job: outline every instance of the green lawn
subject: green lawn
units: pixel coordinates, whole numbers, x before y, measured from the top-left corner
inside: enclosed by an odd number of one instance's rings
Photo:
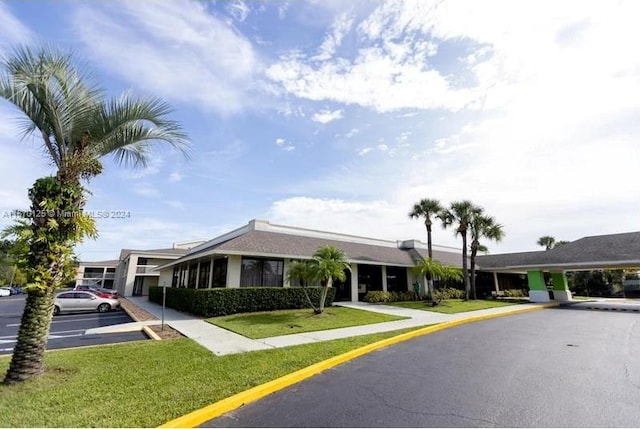
[[[47,372],[39,379],[12,386],[0,385],[0,427],[153,427],[219,400],[323,360],[362,346],[419,328],[402,330],[297,346],[218,357],[189,339],[158,341],[145,341],[83,349],[47,352],[45,360]],[[5,374],[10,358],[2,356],[0,360],[0,374]]]
[[[401,317],[342,307],[331,307],[325,309],[321,315],[314,315],[311,309],[293,310],[281,310],[277,311],[239,314],[207,319],[208,322],[250,338],[255,339],[306,332],[316,331],[363,325],[406,319],[405,317]]]
[[[430,301],[414,301],[387,303],[390,305],[399,307],[429,311],[450,314],[483,309],[506,306],[525,303],[529,303],[529,299],[515,300],[472,300],[466,301],[459,299],[453,299],[451,300],[443,300],[437,306],[433,307]]]

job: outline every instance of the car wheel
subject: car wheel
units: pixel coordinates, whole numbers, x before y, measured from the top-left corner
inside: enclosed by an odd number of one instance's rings
[[[111,306],[109,304],[105,303],[98,305],[98,311],[102,313],[107,312],[108,312],[111,310]]]
[[[54,306],[53,314],[54,316],[59,314],[60,312],[60,308],[58,306]]]

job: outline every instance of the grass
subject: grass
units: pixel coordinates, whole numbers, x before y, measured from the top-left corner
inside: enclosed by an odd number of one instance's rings
[[[47,352],[45,357],[46,373],[38,379],[12,386],[0,385],[0,427],[153,427],[219,400],[312,364],[374,342],[417,329],[412,328],[305,345],[217,357],[188,338],[163,341],[144,341],[81,349]],[[0,374],[5,374],[10,358],[2,356],[0,360]]]
[[[314,315],[311,309],[293,310],[283,310],[267,312],[238,314],[207,319],[208,322],[252,339],[264,338],[299,333],[332,329],[378,323],[406,319],[405,317],[401,317],[342,307],[331,307],[325,309],[321,315]]]
[[[387,305],[435,312],[449,314],[485,309],[525,303],[529,303],[529,299],[515,300],[473,300],[465,301],[461,299],[453,299],[449,300],[443,300],[437,306],[433,307],[430,301],[413,301],[388,303]]]

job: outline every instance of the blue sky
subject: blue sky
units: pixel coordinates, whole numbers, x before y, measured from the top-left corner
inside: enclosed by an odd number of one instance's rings
[[[169,150],[156,151],[147,169],[129,170],[105,160],[106,173],[90,182],[89,210],[127,211],[129,219],[98,219],[100,239],[82,244],[77,250],[83,260],[115,259],[120,249],[169,247],[174,242],[211,238],[258,217],[275,223],[389,239],[426,238],[422,223],[406,218],[412,204],[424,196],[445,202],[470,198],[503,223],[507,235],[501,244],[488,244],[492,253],[534,250],[537,238],[547,234],[567,241],[590,235],[639,230],[640,192],[636,178],[640,156],[640,52],[635,45],[640,35],[638,2],[537,1],[533,2],[415,1],[272,1],[260,2],[226,1],[208,2],[0,2],[0,54],[7,54],[15,44],[49,43],[76,51],[113,95],[125,91],[162,97],[175,108],[174,118],[181,121],[192,142],[190,161]],[[26,189],[49,168],[36,140],[18,140],[14,112],[8,103],[0,102],[0,214],[27,206]],[[461,246],[451,232],[434,229],[436,244]],[[9,222],[0,215],[0,227]]]

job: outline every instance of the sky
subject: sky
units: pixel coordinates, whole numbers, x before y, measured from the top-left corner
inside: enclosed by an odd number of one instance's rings
[[[417,1],[329,0],[285,1],[186,1],[130,2],[0,2],[0,55],[9,55],[15,45],[52,45],[72,52],[90,67],[112,97],[126,91],[163,98],[175,109],[172,118],[181,122],[191,142],[190,159],[159,145],[146,168],[130,169],[104,158],[105,173],[89,182],[88,210],[111,215],[97,220],[100,237],[76,247],[82,261],[116,259],[121,248],[164,248],[178,242],[209,239],[259,218],[280,224],[393,240],[426,239],[424,224],[407,216],[414,203],[423,198],[439,199],[444,205],[466,198],[481,206],[504,226],[505,236],[501,243],[486,243],[491,253],[538,250],[537,239],[545,234],[567,242],[587,236],[640,230],[640,189],[637,176],[640,169],[640,25],[640,1]],[[9,224],[8,211],[28,208],[27,190],[36,178],[54,172],[37,138],[21,138],[18,112],[8,103],[0,100],[0,228]],[[435,224],[433,235],[434,244],[461,247],[461,240]]]

